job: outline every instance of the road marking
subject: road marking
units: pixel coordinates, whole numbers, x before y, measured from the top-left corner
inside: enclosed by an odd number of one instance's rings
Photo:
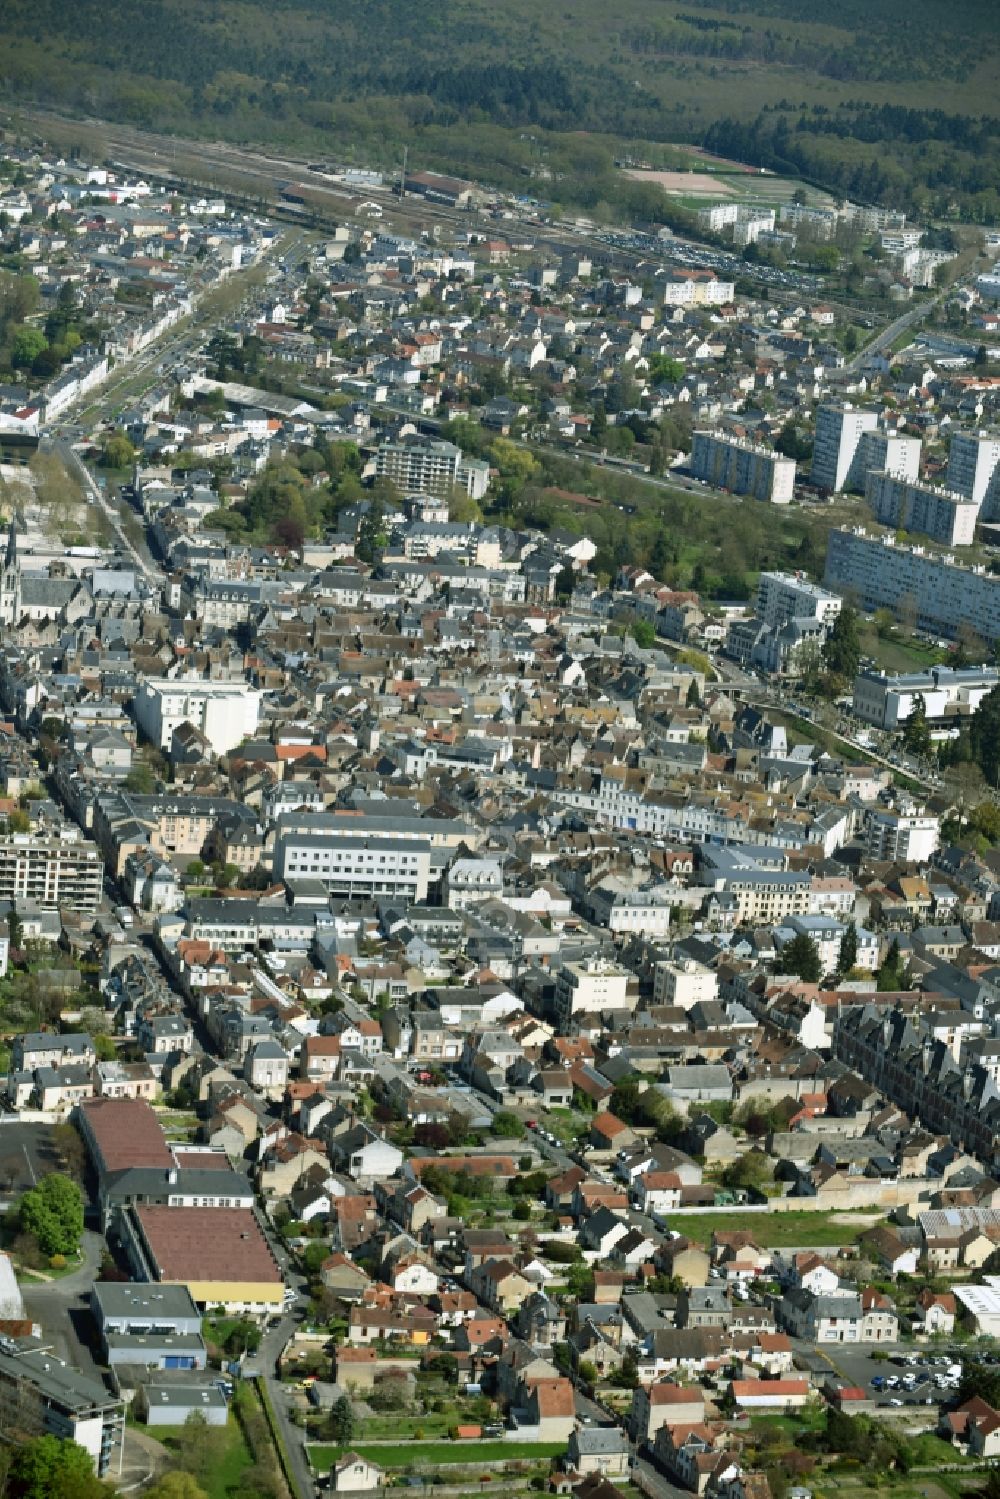
[[[25,1143],[22,1148],[31,1178],[33,1188],[37,1183],[37,1178]]]

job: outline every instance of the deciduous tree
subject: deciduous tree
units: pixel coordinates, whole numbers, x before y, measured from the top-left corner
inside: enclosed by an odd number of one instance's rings
[[[82,1194],[78,1185],[63,1173],[52,1173],[45,1176],[23,1196],[18,1209],[20,1223],[23,1230],[34,1235],[43,1253],[50,1256],[75,1254],[79,1246],[84,1224],[84,1214]]]

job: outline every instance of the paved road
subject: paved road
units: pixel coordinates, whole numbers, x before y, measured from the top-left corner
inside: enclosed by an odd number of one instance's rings
[[[647,1457],[641,1456],[636,1459],[633,1469],[633,1479],[643,1492],[655,1499],[690,1499],[690,1491],[672,1483]]]
[[[927,318],[931,312],[943,299],[955,290],[950,284],[929,301],[920,303],[910,308],[883,329],[842,368],[840,375],[857,373],[869,357],[886,351],[901,333]]]
[[[302,1323],[293,1316],[296,1306],[305,1304],[305,1278],[294,1271],[285,1271],[286,1282],[299,1293],[299,1302],[292,1306],[276,1327],[265,1332],[259,1352],[253,1359],[253,1363],[265,1385],[291,1463],[293,1480],[298,1490],[298,1499],[311,1499],[316,1491],[316,1485],[309,1468],[305,1450],[305,1430],[289,1421],[287,1390],[276,1375],[277,1360],[293,1333]]]
[[[91,498],[103,514],[119,545],[131,559],[141,574],[152,587],[160,587],[166,578],[150,557],[144,557],[130,540],[123,526],[121,516],[71,446],[61,439],[55,439],[53,443],[70,472],[76,472]]]
[[[103,1384],[103,1375],[95,1356],[96,1329],[89,1308],[90,1295],[105,1245],[101,1235],[87,1231],[82,1242],[83,1262],[77,1270],[49,1283],[29,1286],[24,1289],[25,1307],[31,1319],[41,1325],[45,1342],[51,1345],[59,1357],[88,1377]]]

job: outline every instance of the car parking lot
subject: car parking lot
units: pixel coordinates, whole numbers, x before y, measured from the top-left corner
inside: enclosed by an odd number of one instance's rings
[[[12,1115],[4,1114],[0,1116],[0,1201],[16,1198],[31,1187],[44,1175],[61,1167],[61,1159],[53,1141],[53,1126],[43,1123],[24,1123]]]
[[[906,1406],[940,1406],[954,1399],[958,1380],[945,1384],[949,1367],[967,1362],[972,1356],[968,1350],[929,1349],[925,1350],[901,1349],[892,1352],[888,1359],[872,1357],[875,1350],[870,1347],[846,1347],[839,1345],[824,1350],[837,1373],[851,1384],[864,1390],[869,1398],[890,1408],[895,1404]]]

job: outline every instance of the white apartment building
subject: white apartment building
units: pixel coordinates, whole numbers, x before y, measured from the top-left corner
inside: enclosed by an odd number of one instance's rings
[[[715,971],[690,960],[682,962],[664,961],[656,963],[654,971],[654,1003],[659,1005],[678,1006],[686,1010],[699,1003],[715,1001],[718,997],[718,978]]]
[[[733,301],[735,294],[735,282],[721,280],[712,270],[675,268],[666,272],[663,290],[663,302],[665,306],[711,306],[725,305]]]
[[[457,446],[441,440],[418,439],[384,444],[375,451],[374,470],[376,477],[385,477],[393,482],[405,493],[447,494],[453,487],[464,489],[473,499],[485,497],[489,480],[489,465],[484,461],[465,457]]]
[[[498,528],[451,522],[433,522],[421,521],[411,523],[401,531],[403,556],[408,560],[422,561],[432,559],[444,552],[467,558],[472,566],[493,569],[502,565],[502,551]]]
[[[752,243],[757,243],[761,236],[774,232],[776,222],[774,210],[758,211],[738,219],[733,229],[733,241],[735,246],[742,247]]]
[[[878,422],[878,412],[846,406],[821,406],[817,412],[811,474],[811,481],[820,488],[834,492],[840,492],[847,483],[855,462],[858,446],[864,433],[875,430]]]
[[[846,489],[864,490],[866,474],[872,469],[884,469],[899,477],[913,481],[918,480],[921,449],[921,439],[887,433],[878,428],[877,412],[847,405],[841,406],[824,405],[817,411],[811,481],[820,488],[834,492]]]
[[[775,211],[762,209],[758,204],[726,202],[712,205],[698,211],[698,223],[711,232],[718,233],[727,228],[732,228],[734,244],[744,246],[757,240],[761,233],[774,230],[775,224]]]
[[[779,222],[795,226],[807,225],[818,236],[831,237],[836,228],[838,219],[838,210],[785,202],[779,209]]]
[[[936,817],[903,811],[898,812],[874,809],[870,812],[866,838],[866,849],[869,856],[878,860],[923,863],[930,860],[939,843],[939,822]]]
[[[982,699],[1000,683],[1000,671],[993,667],[957,669],[940,666],[921,672],[892,675],[871,671],[860,673],[854,682],[852,708],[857,717],[886,731],[896,729],[909,717],[918,698],[923,700],[928,720],[942,720],[948,711],[971,715]]]
[[[824,581],[828,587],[855,596],[865,610],[887,607],[898,613],[915,611],[917,627],[953,638],[965,624],[987,641],[1000,640],[1000,579],[979,566],[961,566],[949,555],[930,555],[920,546],[898,547],[891,536],[871,537],[861,528],[834,530],[830,532]]]
[[[922,443],[920,438],[890,434],[880,429],[864,433],[859,443],[852,471],[849,477],[849,486],[863,492],[867,473],[873,470],[883,470],[907,481],[916,482],[919,478]]]
[[[874,517],[880,524],[923,534],[944,545],[971,545],[975,538],[975,528],[980,506],[959,493],[925,484],[916,483],[882,470],[870,470],[866,477],[865,495]]]
[[[635,1011],[638,995],[628,995],[629,972],[615,963],[601,959],[590,959],[585,961],[565,963],[558,971],[556,977],[555,1010],[560,1024],[566,1024],[572,1016],[583,1013],[597,1013],[609,1009]]]
[[[662,937],[669,934],[671,923],[671,901],[669,893],[660,888],[645,890],[616,889],[612,888],[594,890],[591,895],[591,907],[595,920],[614,933],[636,933],[651,937]]]
[[[145,680],[135,697],[135,710],[137,721],[146,738],[163,750],[169,749],[175,729],[187,721],[204,734],[216,755],[225,754],[256,732],[263,693],[242,682],[216,682],[204,680],[164,680]]]
[[[774,503],[788,503],[793,499],[796,468],[795,461],[763,446],[740,439],[706,431],[698,431],[693,434],[690,468],[694,476],[720,489]]]
[[[885,231],[881,235],[881,248],[888,254],[896,255],[919,247],[923,232],[918,228],[899,228]]]
[[[499,898],[503,896],[503,864],[500,858],[493,856],[485,856],[480,858],[457,858],[449,868],[446,878],[446,904],[449,909],[462,910],[488,899]]]
[[[61,836],[41,836],[19,833],[0,839],[0,901],[33,901],[45,909],[53,910],[62,906],[90,913],[98,908],[102,894],[104,867],[97,845],[79,837],[76,828],[67,828]]]
[[[1000,435],[974,432],[955,432],[951,438],[946,481],[949,489],[963,495],[978,506],[983,506],[1000,464]],[[985,519],[995,518],[989,514],[984,514]]]
[[[320,881],[331,894],[347,897],[399,896],[415,903],[423,903],[427,897],[430,866],[430,841],[393,837],[390,827],[385,836],[353,837],[320,833],[282,833],[276,841],[273,866],[276,879]]]
[[[734,225],[737,221],[741,206],[734,202],[726,202],[708,206],[699,210],[697,216],[699,224],[710,231],[717,233],[724,228]]]
[[[832,625],[842,609],[842,599],[798,573],[769,572],[760,574],[755,613],[762,622],[773,627],[778,627],[794,619],[814,621],[827,627]]]

